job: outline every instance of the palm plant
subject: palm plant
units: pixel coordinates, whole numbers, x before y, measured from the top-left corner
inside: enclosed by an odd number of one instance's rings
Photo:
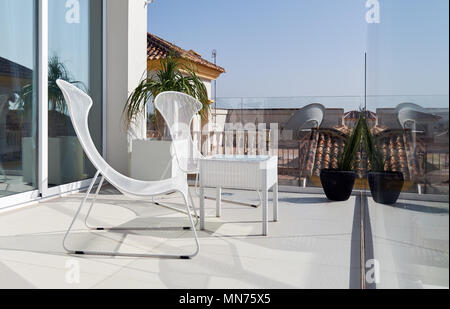
[[[69,71],[63,63],[62,63],[57,55],[53,55],[49,60],[48,65],[48,93],[49,111],[56,111],[63,114],[67,114],[67,106],[65,102],[64,97],[60,89],[56,83],[57,79],[61,79],[76,85],[81,88],[86,89],[85,85],[82,82],[73,80]],[[31,107],[33,92],[33,86],[31,83],[24,86],[21,90],[19,94],[21,107],[25,111],[25,115]]]
[[[53,55],[48,62],[48,108],[49,112],[54,111],[58,115],[67,115],[68,113],[67,106],[65,102],[64,97],[60,89],[55,82],[59,79],[61,79],[76,85],[86,91],[85,85],[79,81],[73,80],[69,71],[61,61],[57,55]],[[29,83],[22,88],[18,94],[19,96],[19,108],[23,110],[22,125],[26,123],[31,123],[31,118],[33,114],[32,107],[33,109],[33,84]],[[25,131],[30,130],[27,127]],[[29,134],[26,131],[25,134]]]
[[[67,106],[63,95],[60,89],[56,83],[58,79],[64,80],[68,82],[86,90],[85,85],[80,81],[73,80],[71,75],[69,71],[63,63],[62,63],[57,55],[53,55],[49,60],[48,67],[48,92],[49,110],[57,111],[63,114],[67,114]]]
[[[148,102],[154,100],[158,94],[167,91],[175,91],[187,94],[199,100],[204,105],[200,113],[202,120],[207,120],[210,108],[210,103],[206,87],[202,81],[197,75],[193,67],[179,63],[172,54],[168,57],[160,61],[161,68],[155,72],[150,73],[151,75],[142,80],[136,88],[130,95],[125,105],[124,112],[128,126],[133,123],[140,114],[145,112]],[[164,125],[161,117],[157,111],[155,111],[154,121],[156,128],[160,135]]]

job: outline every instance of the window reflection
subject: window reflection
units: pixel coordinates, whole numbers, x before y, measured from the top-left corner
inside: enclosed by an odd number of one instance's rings
[[[36,161],[37,147],[36,143],[37,115],[35,77],[35,56],[36,47],[34,27],[36,3],[31,0],[20,0],[16,1],[0,1],[0,36],[2,40],[0,47],[0,197],[30,191],[36,188],[36,180],[37,170]]]
[[[365,241],[365,246],[372,255],[368,257],[377,260],[380,266],[380,282],[369,287],[384,288],[448,288],[449,208],[448,202],[449,188],[449,158],[448,126],[449,116],[448,75],[448,1],[411,1],[400,0],[381,2],[383,17],[380,24],[368,26],[368,82],[368,108],[376,111],[379,130],[377,136],[385,161],[385,170],[397,170],[404,175],[404,193],[394,205],[384,205],[369,198],[365,205],[366,221],[371,227],[371,235]]]
[[[49,125],[48,130],[49,164],[48,179],[49,187],[74,182],[92,177],[95,172],[93,166],[86,158],[72,126],[66,103],[62,94],[56,83],[56,79],[63,79],[73,84],[89,94],[93,99],[94,105],[90,114],[89,123],[91,134],[99,150],[101,151],[102,118],[101,114],[102,96],[102,45],[102,26],[101,22],[102,10],[102,1],[75,0],[71,1],[49,0],[49,77],[48,104],[49,112],[48,117]]]

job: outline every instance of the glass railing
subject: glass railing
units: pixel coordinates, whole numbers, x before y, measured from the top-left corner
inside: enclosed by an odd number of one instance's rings
[[[338,158],[345,144],[345,140],[358,120],[359,112],[363,107],[364,96],[349,96],[321,97],[312,97],[262,98],[219,98],[214,106],[209,126],[201,133],[207,141],[208,147],[202,149],[205,154],[216,153],[250,153],[257,144],[247,145],[253,139],[244,139],[243,151],[239,149],[235,141],[232,145],[226,138],[227,126],[235,131],[240,127],[251,125],[267,130],[267,151],[278,155],[280,184],[307,187],[321,187],[320,171],[325,168],[336,168]],[[448,134],[449,95],[430,95],[424,96],[407,95],[395,96],[367,96],[368,115],[367,120],[376,140],[377,145],[383,154],[387,170],[402,172],[405,180],[402,191],[407,193],[448,195],[449,163]],[[357,154],[355,166],[358,176],[355,189],[369,189],[367,175],[367,158],[364,149]],[[313,103],[321,104],[323,110],[316,110],[320,115],[315,116],[306,107]],[[319,117],[320,123],[310,121],[315,117]],[[235,147],[230,152],[226,145]],[[415,118],[411,118],[411,113],[416,113]],[[414,109],[421,109],[418,115]],[[415,106],[411,112],[411,106]]]

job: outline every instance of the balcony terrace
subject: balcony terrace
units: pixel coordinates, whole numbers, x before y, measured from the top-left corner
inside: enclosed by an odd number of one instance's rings
[[[303,193],[284,187],[280,193],[280,221],[269,223],[269,237],[261,236],[261,209],[224,203],[222,218],[215,218],[215,201],[206,201],[206,230],[199,232],[201,250],[198,256],[190,260],[88,257],[67,255],[62,246],[63,236],[83,196],[80,192],[21,208],[2,211],[0,215],[0,288],[263,288],[361,288],[363,281],[367,288],[432,288],[449,286],[448,266],[449,242],[449,203],[414,200],[401,200],[394,206],[376,204],[371,198],[357,192],[346,202],[329,202],[321,193]],[[110,187],[104,187],[90,219],[92,224],[139,226],[182,226],[188,220],[182,213],[182,199],[175,195],[162,197],[157,201],[181,212],[126,198]],[[114,232],[89,232],[80,218],[69,240],[71,246],[117,251],[152,252],[189,249],[193,246],[192,232],[179,230],[118,233]],[[362,280],[361,256],[367,260],[374,259],[379,262],[379,282],[375,284]],[[225,191],[227,198],[254,202],[259,198],[255,193],[240,191]],[[79,283],[67,279],[73,265],[79,266]],[[207,195],[215,195],[210,190]],[[361,243],[365,249],[361,252]]]

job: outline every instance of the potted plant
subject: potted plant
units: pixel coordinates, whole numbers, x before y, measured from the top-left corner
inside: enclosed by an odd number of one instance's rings
[[[206,86],[201,79],[195,72],[194,68],[181,62],[176,59],[176,55],[172,55],[161,60],[159,68],[155,69],[150,69],[147,73],[147,77],[141,81],[134,91],[129,96],[124,109],[124,115],[128,130],[131,125],[140,120],[141,115],[145,114],[149,103],[153,104],[157,95],[163,92],[170,91],[175,91],[187,94],[197,99],[202,103],[203,107],[200,112],[201,120],[207,122],[210,111],[210,102]],[[131,151],[129,161],[130,176],[136,179],[145,180],[157,180],[170,178],[172,174],[176,172],[172,167],[176,165],[171,155],[171,149],[172,143],[165,129],[165,125],[164,120],[156,109],[153,114],[149,115],[155,131],[155,137],[151,140],[132,140]]]
[[[347,201],[351,195],[354,185],[356,177],[356,172],[353,171],[353,167],[356,155],[360,147],[361,139],[361,132],[364,121],[361,116],[356,126],[346,140],[343,151],[340,156],[337,169],[323,169],[320,174],[320,178],[323,188],[328,199],[334,201]]]
[[[382,154],[376,145],[375,138],[370,130],[366,121],[364,121],[362,130],[364,143],[370,164],[371,169],[368,175],[369,184],[372,196],[375,202],[383,204],[392,205],[396,203],[402,190],[404,183],[404,178],[403,173],[385,169],[385,161]]]
[[[200,113],[202,120],[207,121],[210,109],[210,103],[208,93],[205,85],[195,72],[194,68],[181,63],[172,54],[166,58],[162,59],[160,63],[160,69],[153,71],[149,71],[146,78],[142,80],[136,88],[130,95],[126,103],[124,110],[128,127],[142,114],[146,111],[147,105],[149,101],[153,102],[157,95],[163,92],[170,91],[175,91],[187,94],[199,100],[204,105]],[[152,120],[160,138],[164,137],[164,129],[165,125],[163,120],[156,109]]]

